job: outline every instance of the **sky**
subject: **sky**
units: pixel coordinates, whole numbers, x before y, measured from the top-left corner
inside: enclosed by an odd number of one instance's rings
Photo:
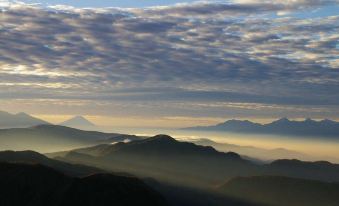
[[[339,0],[291,0],[281,1],[275,0],[188,1],[130,0],[118,1],[8,1],[0,0],[0,110],[16,113],[26,112],[56,123],[74,115],[81,115],[89,117],[98,124],[109,126],[172,127],[214,124],[229,119],[249,119],[254,121],[263,122],[282,117],[296,118],[339,119]]]
[[[176,4],[181,3],[187,3],[198,2],[195,0],[142,0],[99,0],[101,1],[93,0],[46,0],[42,1],[38,0],[26,0],[25,3],[38,3],[44,5],[69,5],[75,7],[81,8],[86,7],[96,8],[109,7],[116,7],[133,8],[137,7],[142,8],[154,6],[164,6]]]

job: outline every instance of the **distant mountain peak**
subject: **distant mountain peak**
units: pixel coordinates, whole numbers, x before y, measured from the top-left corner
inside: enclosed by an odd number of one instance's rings
[[[72,117],[72,118],[61,123],[60,125],[72,127],[92,127],[96,125],[94,124],[85,118],[86,117],[80,116],[76,116]]]
[[[78,120],[85,121],[89,122],[87,119],[82,116],[74,116],[74,117],[70,119],[72,120]]]

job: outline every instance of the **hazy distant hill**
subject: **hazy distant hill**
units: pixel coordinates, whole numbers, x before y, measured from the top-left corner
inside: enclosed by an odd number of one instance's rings
[[[25,113],[11,114],[6,112],[0,111],[0,129],[3,128],[21,128],[30,127],[43,124],[50,124],[47,122],[42,120],[31,116]]]
[[[74,128],[83,129],[95,129],[96,125],[91,122],[85,118],[81,116],[76,116],[59,124],[60,125]]]
[[[303,121],[292,121],[286,118],[283,118],[278,120],[271,123],[265,124],[260,124],[251,122],[247,120],[243,121],[239,120],[230,120],[220,124],[212,126],[197,127],[185,128],[185,130],[213,131],[224,131],[228,132],[249,133],[269,134],[286,135],[311,136],[339,137],[339,123],[331,120],[327,120],[317,121],[311,119],[307,119]]]
[[[267,149],[250,146],[241,146],[233,144],[224,143],[220,143],[207,139],[197,139],[195,140],[190,140],[195,144],[207,146],[211,146],[216,149],[223,152],[232,151],[240,154],[244,156],[245,159],[245,157],[256,158],[260,160],[268,161],[272,161],[278,159],[295,159],[310,160],[313,158],[307,155],[296,151],[284,149],[282,148],[271,149]]]
[[[339,183],[328,183],[310,180],[299,179],[275,176],[258,176],[256,177],[239,177],[232,180],[221,186],[219,190],[223,193],[231,196],[271,206],[335,206],[339,205]]]
[[[322,181],[335,182],[339,182],[339,164],[333,164],[329,162],[325,161],[320,161],[312,162],[296,160],[287,160],[281,159],[283,160],[277,160],[269,164],[263,166],[266,175],[273,175],[293,177],[298,178],[318,180]]]
[[[0,201],[1,206],[28,206],[32,205],[37,206],[71,206],[75,205],[90,206],[102,206],[111,205],[124,206],[147,205],[158,206],[167,205],[164,199],[156,192],[150,188],[140,180],[136,178],[106,174],[96,174],[85,177],[79,178],[67,176],[51,168],[41,165],[10,163],[0,163],[0,192],[1,196]]]
[[[85,131],[77,129],[67,127],[63,126],[51,125],[40,125],[34,127],[26,128],[4,129],[0,129],[0,150],[32,150],[42,152],[51,152],[67,150],[73,149],[78,147],[82,147],[99,144],[99,142],[105,140],[110,139],[113,143],[114,137],[117,137],[117,141],[121,141],[123,139],[122,134],[110,133],[106,133],[90,131]]]
[[[339,165],[328,163],[330,162],[306,162],[295,160],[280,160],[264,165],[254,163],[243,159],[237,154],[232,152],[228,153],[219,152],[211,147],[199,146],[192,143],[184,142],[180,142],[166,135],[159,135],[144,140],[134,141],[129,143],[105,144],[92,147],[73,150],[62,154],[61,160],[80,163],[98,167],[108,170],[129,172],[141,176],[152,177],[164,181],[182,183],[182,184],[200,186],[212,186],[238,176],[269,175],[275,175],[318,180],[323,181],[334,181],[339,182]]]

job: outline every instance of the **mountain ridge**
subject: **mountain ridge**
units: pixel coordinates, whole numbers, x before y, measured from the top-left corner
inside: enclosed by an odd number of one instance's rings
[[[227,179],[228,175],[242,174],[245,175],[250,169],[245,169],[240,171],[233,168],[251,168],[256,166],[247,160],[243,159],[237,154],[233,152],[229,152],[225,153],[216,151],[213,147],[196,145],[190,142],[180,142],[169,136],[165,135],[158,135],[151,138],[124,143],[122,142],[114,144],[97,146],[72,150],[57,159],[64,161],[75,162],[82,164],[90,165],[114,171],[124,171],[141,176],[158,178],[165,181],[185,182],[189,184],[200,185],[209,182],[216,182],[221,179]],[[205,175],[212,173],[214,174],[218,172],[223,173],[221,178],[210,175]],[[204,174],[197,171],[202,171],[207,168],[210,168]]]
[[[0,162],[14,163],[31,164],[39,164],[57,170],[62,173],[71,176],[76,176],[80,177],[83,176],[87,176],[96,173],[101,173],[104,171],[102,170],[97,168],[86,166],[76,164],[72,164],[64,162],[49,158],[44,155],[37,152],[28,150],[24,151],[13,151],[10,150],[6,151],[0,151]]]
[[[218,131],[231,132],[242,133],[271,134],[284,135],[307,136],[312,137],[316,136],[333,137],[339,138],[339,122],[327,119],[316,121],[308,118],[303,121],[288,120],[288,118],[282,118],[277,120],[270,123],[264,124],[256,123],[246,120],[229,120],[219,124],[210,126],[200,126],[196,127],[182,128],[184,130],[210,131]]]
[[[64,153],[59,157],[61,161],[74,162],[89,165],[113,171],[125,171],[138,176],[144,176],[167,181],[173,181],[179,184],[184,183],[196,187],[210,187],[223,181],[239,176],[268,175],[275,175],[317,180],[339,182],[339,165],[322,161],[314,162],[300,161],[285,159],[279,160],[264,164],[253,161],[243,158],[238,154],[231,151],[227,152],[220,152],[209,146],[200,146],[190,142],[184,142],[178,141],[168,136],[159,135],[146,139],[125,143],[109,144],[73,150]]]
[[[30,115],[26,113],[22,112],[15,114],[7,113],[9,112],[0,111],[0,128],[4,129],[9,128],[25,128],[43,124],[50,124],[49,122],[39,119]]]
[[[109,143],[121,141],[128,139],[129,141],[132,137],[131,136],[117,133],[108,133],[93,131],[89,131],[57,125],[38,125],[32,127],[26,128],[22,128],[0,129],[0,150],[32,150],[45,153],[52,152],[68,150],[79,147],[84,147],[98,144],[102,141],[109,141]],[[139,137],[134,137],[132,138],[136,139]]]

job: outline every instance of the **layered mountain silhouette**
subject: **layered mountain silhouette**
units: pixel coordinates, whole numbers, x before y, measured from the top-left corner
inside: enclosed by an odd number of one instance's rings
[[[0,152],[0,193],[6,188],[10,188],[2,194],[7,195],[0,200],[1,205],[64,205],[68,205],[72,204],[77,205],[127,205],[136,204],[137,201],[144,205],[165,205],[164,201],[157,193],[161,194],[169,205],[176,206],[203,206],[208,205],[213,206],[222,205],[255,206],[245,201],[236,198],[226,197],[215,193],[215,191],[205,191],[182,186],[165,184],[149,178],[143,179],[140,181],[131,175],[124,173],[112,173],[109,175],[102,170],[87,166],[71,164],[56,160],[50,159],[43,155],[33,151],[21,151],[19,152],[9,151]],[[127,200],[127,196],[129,198],[135,200]],[[106,196],[101,194],[106,192]],[[110,184],[114,179],[114,183]],[[152,191],[153,188],[157,192]],[[114,190],[114,194],[110,193]],[[145,182],[148,186],[142,183]],[[50,203],[45,201],[51,201]]]
[[[229,196],[240,198],[252,202],[259,203],[264,205],[277,206],[334,206],[339,204],[339,183],[333,183],[321,182],[317,181],[277,176],[257,176],[255,177],[239,177],[235,178],[223,185],[219,189],[220,192]]]
[[[130,143],[105,144],[87,148],[73,150],[62,155],[61,160],[91,165],[109,170],[118,171],[123,171],[145,177],[151,177],[165,181],[182,182],[193,185],[210,184],[224,180],[228,177],[232,177],[239,174],[247,175],[255,166],[243,159],[237,154],[232,152],[226,153],[219,152],[211,147],[199,146],[192,143],[184,142],[180,142],[169,136],[165,135],[158,135],[147,139],[129,142]]]
[[[74,128],[85,129],[94,129],[96,125],[88,120],[82,116],[76,116],[59,124],[60,125]]]
[[[79,147],[82,147],[99,144],[100,141],[109,140],[110,142],[119,141],[123,141],[123,135],[114,133],[106,133],[91,131],[85,131],[68,127],[55,125],[40,125],[35,127],[26,128],[0,129],[0,149],[5,150],[11,149],[12,150],[32,150],[46,153],[47,152],[51,152],[67,150]]]
[[[135,200],[126,200],[135,198],[144,204],[157,205],[165,204],[162,199],[157,193],[158,192],[173,206],[180,205],[195,206],[212,205],[234,205],[287,206],[322,205],[329,206],[336,205],[337,201],[339,178],[339,166],[328,162],[308,162],[297,160],[277,160],[269,164],[258,164],[245,160],[235,153],[231,152],[225,153],[217,151],[211,147],[196,145],[192,143],[178,141],[168,135],[158,135],[153,137],[125,143],[103,144],[60,153],[58,158],[52,159],[33,151],[24,151],[18,152],[8,151],[0,152],[0,191],[5,197],[0,200],[0,205],[45,205],[47,200],[56,205],[105,205],[109,204],[120,205],[136,204]],[[105,171],[115,172],[111,175],[101,174]],[[156,192],[146,186],[143,182],[155,189]],[[142,181],[126,173],[138,176]],[[79,165],[82,163],[90,166]],[[139,192],[141,196],[134,194]],[[154,197],[156,202],[152,203]],[[19,169],[15,167],[19,165]],[[151,202],[143,202],[147,200]]]
[[[306,119],[303,121],[293,121],[286,118],[283,118],[276,121],[266,124],[253,123],[253,122],[246,120],[230,120],[220,124],[212,126],[205,126],[197,127],[185,128],[185,130],[213,131],[221,131],[243,133],[248,133],[271,134],[286,135],[309,136],[316,136],[335,137],[339,137],[339,122],[334,121],[325,119],[321,121],[317,121],[310,119]]]
[[[160,180],[194,186],[209,187],[231,179],[238,176],[271,175],[275,175],[309,179],[324,181],[335,181],[339,182],[339,165],[332,164],[328,162],[307,162],[296,160],[278,160],[271,163],[262,165],[243,159],[238,154],[231,152],[226,153],[217,151],[211,147],[201,146],[186,142],[180,142],[166,135],[158,135],[147,139],[135,141],[127,143],[107,144],[92,147],[73,150],[62,154],[59,159],[64,161],[80,163],[89,165],[112,171],[123,171],[144,177],[152,177]]]
[[[0,195],[1,193],[0,204],[3,206],[27,206],[31,205],[38,206],[71,206],[75,205],[90,206],[94,206],[119,205],[123,206],[146,205],[151,205],[158,206],[167,205],[164,199],[156,192],[140,180],[133,177],[120,176],[109,174],[96,174],[79,178],[65,175],[49,167],[38,164],[6,163],[0,163]]]
[[[49,123],[45,121],[31,116],[27,114],[22,112],[23,113],[11,114],[6,112],[0,111],[0,128],[21,128],[30,127],[43,124],[49,124]]]

